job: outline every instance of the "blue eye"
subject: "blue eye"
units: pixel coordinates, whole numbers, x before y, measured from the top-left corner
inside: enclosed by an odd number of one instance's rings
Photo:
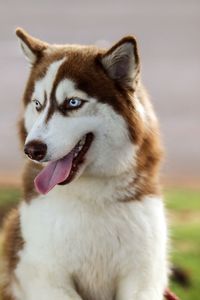
[[[69,99],[68,102],[69,107],[73,108],[80,107],[82,103],[82,100],[78,98],[71,98],[73,99]]]
[[[33,102],[35,103],[35,107],[37,111],[40,111],[42,107],[41,103],[36,99],[34,99]]]
[[[62,105],[59,106],[59,110],[65,115],[66,115],[68,111],[72,110],[76,110],[80,108],[85,104],[83,103],[89,102],[86,100],[84,100],[77,97],[72,97],[74,98],[66,98]]]

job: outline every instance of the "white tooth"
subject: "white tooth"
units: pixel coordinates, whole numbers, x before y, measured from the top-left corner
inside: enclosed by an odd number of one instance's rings
[[[80,144],[82,146],[85,144],[86,138],[85,136],[81,139]]]

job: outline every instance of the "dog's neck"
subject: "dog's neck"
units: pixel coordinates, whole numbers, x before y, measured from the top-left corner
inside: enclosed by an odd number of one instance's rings
[[[92,203],[98,202],[99,203],[105,203],[119,201],[126,201],[139,200],[148,195],[159,195],[159,185],[157,184],[157,180],[154,182],[152,177],[146,176],[141,172],[135,173],[132,165],[125,172],[117,176],[102,177],[85,175],[80,176],[77,180],[73,181],[69,184],[65,185],[58,185],[51,190],[45,197],[51,196],[51,195],[57,198],[61,196],[62,197],[70,198],[75,199],[81,199],[81,201]],[[24,198],[27,203],[38,196],[35,190],[34,185],[34,179],[41,168],[34,164],[30,163],[26,166],[23,178]]]
[[[129,172],[125,172],[119,176],[113,177],[102,177],[82,176],[77,180],[65,186],[59,185],[54,188],[50,193],[53,195],[62,197],[66,195],[66,198],[78,199],[84,202],[95,203],[100,203],[105,204],[109,202],[124,201],[133,197],[135,190],[132,184],[134,180],[133,175]]]

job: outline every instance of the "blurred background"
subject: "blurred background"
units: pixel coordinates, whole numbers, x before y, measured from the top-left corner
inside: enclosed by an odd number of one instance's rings
[[[125,35],[133,34],[137,37],[141,56],[143,81],[148,90],[160,121],[161,130],[166,150],[166,156],[162,171],[162,176],[165,186],[167,202],[172,231],[172,253],[173,261],[184,269],[191,282],[190,287],[184,289],[177,285],[172,286],[183,299],[199,299],[200,290],[200,137],[200,0],[127,0],[121,1],[117,0],[85,1],[77,0],[71,1],[63,0],[53,1],[49,0],[35,1],[20,0],[16,2],[9,0],[0,0],[0,88],[1,92],[0,105],[0,222],[6,211],[20,198],[20,175],[23,163],[23,155],[19,149],[16,125],[21,109],[21,100],[25,83],[29,70],[28,65],[20,51],[14,32],[17,26],[23,27],[31,34],[50,43],[69,43],[96,44],[102,46],[109,46]]]
[[[16,122],[18,118],[23,90],[28,72],[28,66],[20,50],[14,32],[17,26],[24,27],[30,34],[52,43],[70,43],[95,44],[105,46],[109,46],[125,35],[132,34],[137,37],[141,55],[143,80],[150,94],[161,123],[161,128],[166,149],[166,157],[163,172],[164,177],[171,182],[196,184],[200,183],[200,121],[200,0],[152,0],[98,1],[91,0],[57,1],[22,1],[0,0],[0,84],[1,92],[0,103],[1,107],[0,112],[0,175],[1,181],[10,180],[17,181],[22,164],[22,155],[19,150],[16,129]]]

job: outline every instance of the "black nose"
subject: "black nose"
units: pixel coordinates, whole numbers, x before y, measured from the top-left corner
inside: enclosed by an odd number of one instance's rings
[[[25,145],[24,150],[25,154],[29,156],[28,157],[34,160],[40,161],[40,160],[44,159],[45,156],[47,151],[47,145],[38,140],[33,140]]]

